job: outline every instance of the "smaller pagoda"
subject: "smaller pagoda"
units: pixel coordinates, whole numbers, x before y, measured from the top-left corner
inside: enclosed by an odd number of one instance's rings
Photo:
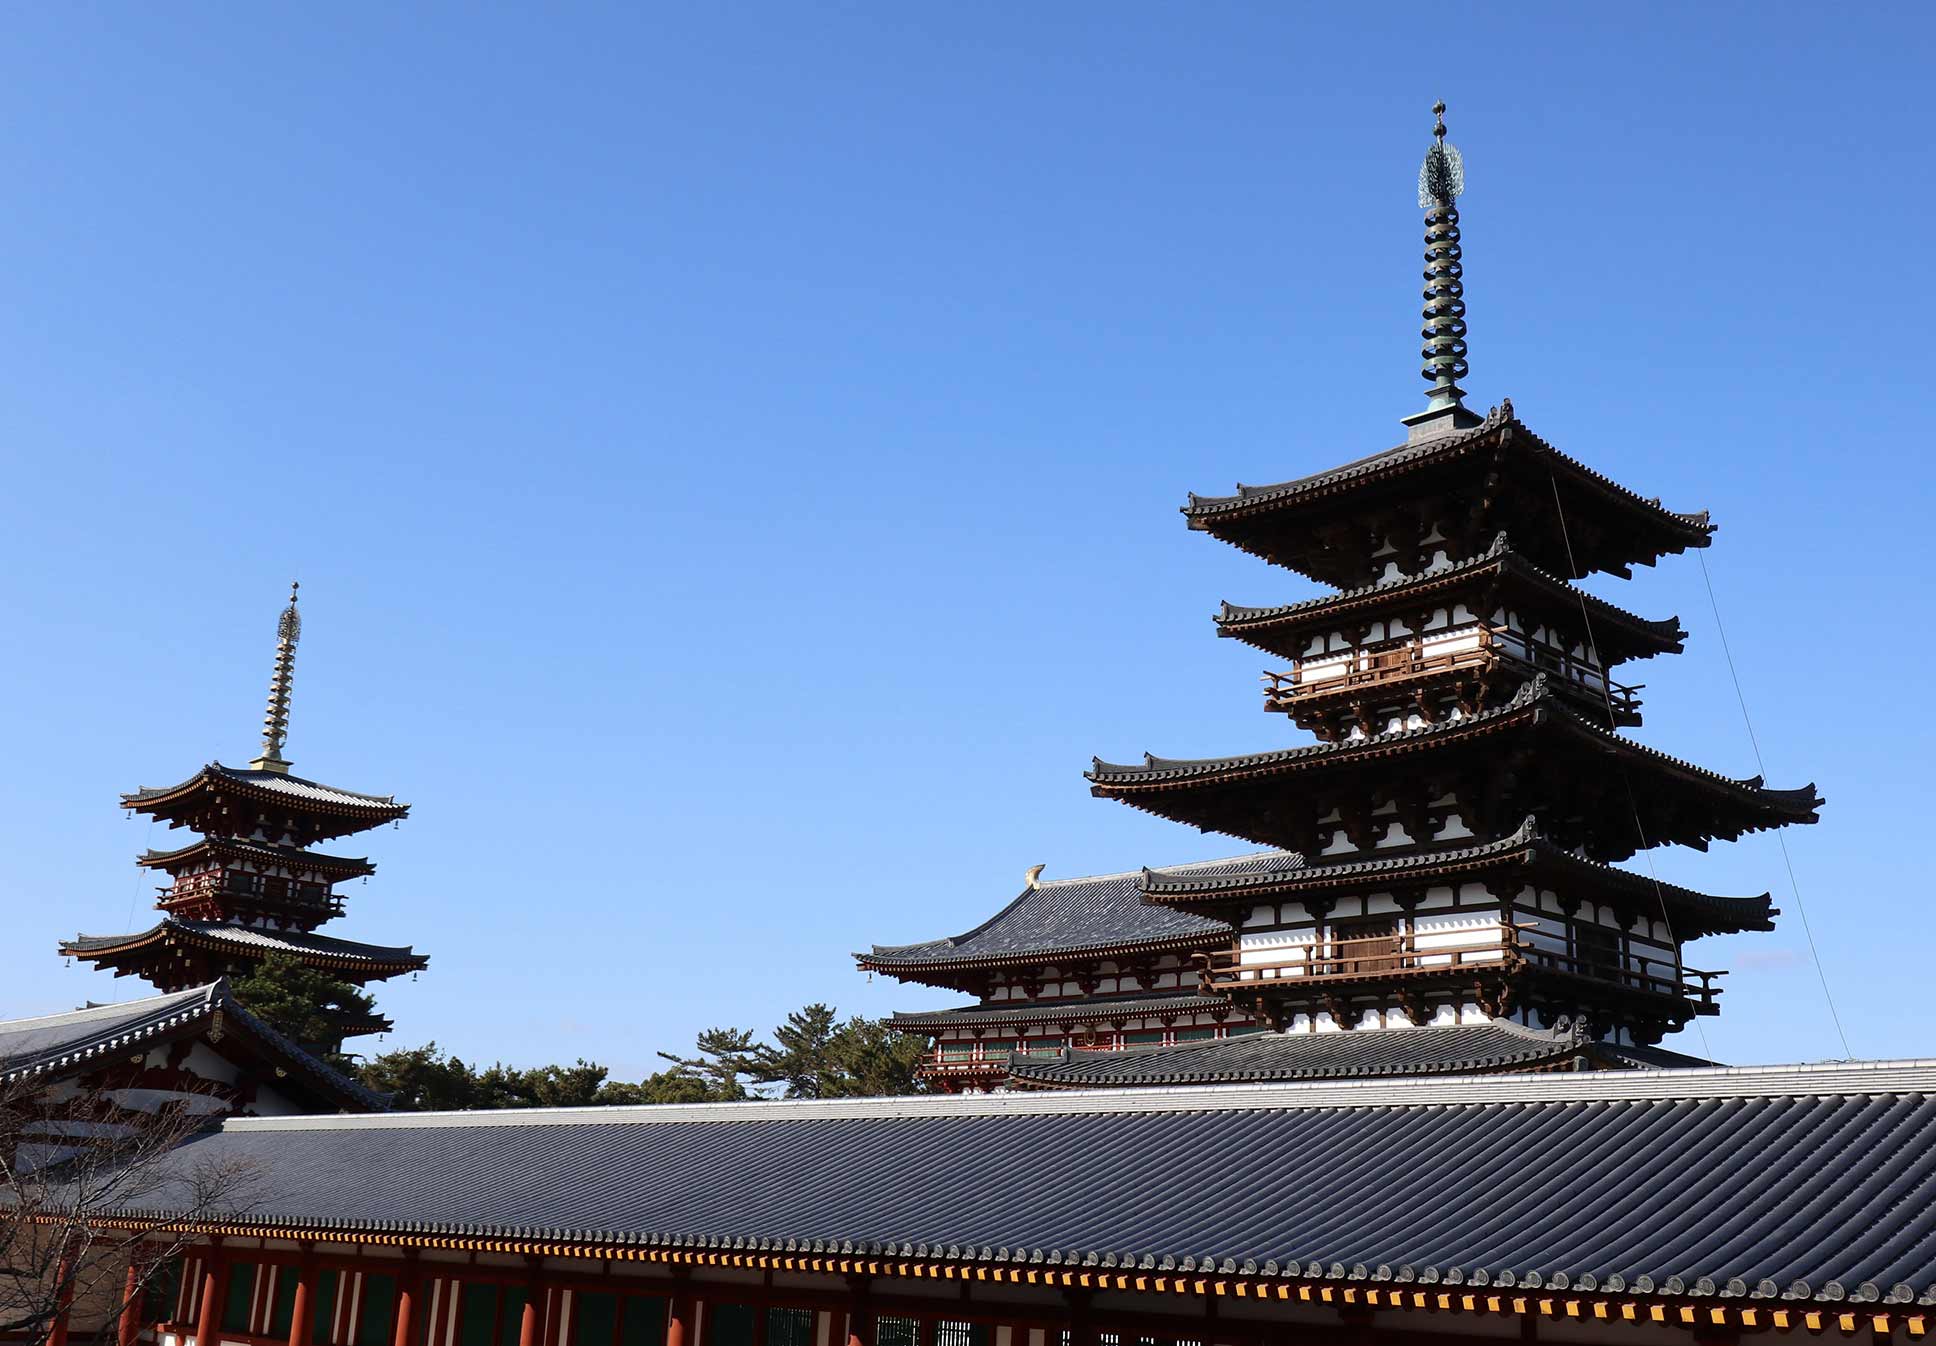
[[[160,921],[146,930],[124,935],[80,935],[61,944],[59,952],[125,976],[139,976],[165,994],[249,972],[271,954],[291,954],[305,965],[359,986],[423,969],[429,958],[410,949],[355,942],[315,933],[344,911],[337,884],[371,875],[376,867],[366,858],[325,853],[312,847],[403,819],[410,809],[395,798],[349,791],[293,775],[282,750],[286,745],[295,653],[302,632],[295,585],[279,619],[276,654],[260,754],[243,769],[212,761],[178,785],[141,788],[121,797],[125,808],[200,835],[188,846],[144,852],[135,863],[170,879],[159,891]],[[373,1015],[338,1021],[336,1041],[306,1045],[336,1051],[344,1038],[390,1030],[388,1018]]]

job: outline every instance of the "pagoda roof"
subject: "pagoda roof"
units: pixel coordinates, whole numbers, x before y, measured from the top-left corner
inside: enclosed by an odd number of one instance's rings
[[[1101,1022],[1201,1012],[1230,1012],[1232,1005],[1228,998],[1185,992],[1157,994],[1144,992],[1110,996],[1098,996],[1062,1001],[1028,1001],[986,1002],[935,1011],[893,1013],[889,1023],[900,1030],[930,1032],[952,1028],[985,1028],[994,1026]]]
[[[1586,1039],[1570,1029],[1534,1030],[1504,1019],[1487,1023],[1306,1033],[1255,1032],[1214,1041],[1111,1051],[1066,1049],[1056,1057],[1015,1055],[1008,1066],[1012,1081],[1027,1088],[1126,1088],[1509,1072],[1565,1067],[1582,1055],[1604,1068],[1694,1068],[1714,1063],[1656,1048],[1625,1048]]]
[[[0,1022],[0,1085],[23,1081],[37,1087],[78,1075],[156,1044],[198,1034],[219,1019],[225,1030],[245,1036],[287,1073],[277,1085],[328,1105],[358,1111],[385,1111],[390,1099],[339,1072],[248,1011],[232,994],[225,979],[202,986],[126,1003],[88,1006],[82,1010]]]
[[[360,1242],[444,1239],[666,1261],[720,1253],[762,1267],[797,1258],[885,1258],[957,1272],[1205,1275],[1256,1298],[1298,1285],[1385,1290],[1396,1284],[1564,1290],[1658,1304],[1891,1312],[1936,1301],[1936,1250],[1926,1193],[1936,1181],[1936,1061],[1422,1077],[1182,1088],[225,1120],[172,1152],[127,1218],[190,1218],[196,1173],[242,1165],[262,1175],[246,1211],[218,1217],[222,1234],[318,1240],[349,1232]],[[982,1155],[1026,1155],[1028,1179],[991,1183]]]
[[[1364,858],[1292,865],[1230,876],[1198,876],[1175,871],[1145,870],[1140,888],[1146,902],[1182,904],[1277,900],[1335,888],[1361,889],[1376,883],[1412,885],[1435,880],[1457,881],[1474,873],[1514,866],[1534,866],[1549,872],[1577,877],[1581,893],[1623,892],[1645,910],[1657,902],[1673,906],[1675,933],[1684,940],[1712,934],[1773,930],[1773,917],[1779,914],[1768,893],[1743,897],[1710,895],[1581,857],[1540,835],[1537,818],[1528,817],[1512,835],[1467,846],[1371,855]]]
[[[1353,614],[1390,610],[1398,600],[1421,598],[1462,585],[1476,577],[1494,573],[1510,577],[1564,605],[1570,616],[1584,603],[1600,656],[1610,663],[1681,651],[1687,634],[1676,617],[1659,620],[1645,619],[1588,593],[1538,567],[1513,549],[1504,531],[1483,554],[1416,576],[1407,576],[1278,606],[1248,607],[1224,603],[1215,618],[1219,636],[1236,638],[1253,647],[1288,658],[1300,657],[1308,637]]]
[[[428,962],[428,955],[417,954],[408,946],[379,946],[290,930],[270,930],[224,922],[191,920],[168,916],[146,931],[123,935],[79,936],[61,943],[60,953],[92,960],[136,953],[153,948],[180,945],[259,959],[271,953],[291,953],[310,966],[389,975],[399,971],[422,969]]]
[[[1267,844],[1283,840],[1249,824],[1248,832],[1228,825],[1230,809],[1155,805],[1168,796],[1221,792],[1230,786],[1335,770],[1444,750],[1511,729],[1551,729],[1598,752],[1648,769],[1656,786],[1675,784],[1692,791],[1709,804],[1729,806],[1734,816],[1711,832],[1648,831],[1649,844],[1681,843],[1704,847],[1708,836],[1734,836],[1788,823],[1813,822],[1822,802],[1813,784],[1793,789],[1768,789],[1760,777],[1733,779],[1697,766],[1598,727],[1559,701],[1543,672],[1523,684],[1509,701],[1471,716],[1364,737],[1230,757],[1172,760],[1146,754],[1143,764],[1114,764],[1096,758],[1087,776],[1097,797],[1116,798],[1152,813]],[[1629,850],[1608,852],[1608,858],[1619,858],[1639,849],[1637,837]]]
[[[185,846],[171,850],[147,850],[135,860],[139,867],[162,869],[203,858],[224,859],[243,859],[349,877],[373,874],[376,867],[368,858],[332,856],[298,847],[225,837],[205,837]]]
[[[1517,419],[1509,399],[1473,428],[1398,446],[1321,472],[1268,485],[1241,485],[1229,496],[1191,495],[1182,510],[1191,528],[1207,532],[1252,553],[1325,582],[1347,583],[1353,578],[1310,530],[1314,525],[1384,506],[1446,483],[1493,473],[1496,463],[1509,475],[1513,464],[1551,470],[1552,485],[1541,479],[1515,514],[1521,545],[1551,569],[1572,571],[1567,562],[1569,540],[1552,508],[1555,489],[1563,499],[1577,561],[1583,569],[1624,573],[1632,562],[1650,563],[1662,555],[1707,545],[1714,528],[1706,512],[1672,512],[1553,448]]]
[[[1222,922],[1191,913],[1149,906],[1140,899],[1141,870],[1113,874],[1050,880],[1029,887],[988,920],[960,935],[901,946],[874,945],[870,952],[855,955],[862,968],[920,980],[920,973],[1015,965],[1035,965],[1074,958],[1094,960],[1208,947],[1230,938],[1230,928]],[[1288,858],[1277,851],[1178,866],[1178,872],[1237,873],[1280,867]]]
[[[315,824],[312,830],[318,838],[346,835],[407,816],[410,806],[396,801],[394,797],[359,793],[275,771],[252,768],[232,768],[213,761],[179,784],[165,787],[145,787],[122,795],[123,807],[173,821],[186,821],[220,797],[233,796],[286,810]]]

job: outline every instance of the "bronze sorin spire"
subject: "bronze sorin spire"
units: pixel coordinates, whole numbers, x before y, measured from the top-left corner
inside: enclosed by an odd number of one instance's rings
[[[292,582],[289,603],[280,615],[277,630],[277,651],[264,724],[261,755],[250,763],[253,769],[288,774],[290,763],[280,755],[287,736],[295,650],[301,635],[301,620],[297,605],[299,582]]]
[[[1404,418],[1412,442],[1478,423],[1479,418],[1463,407],[1464,391],[1457,382],[1468,373],[1459,217],[1454,203],[1465,187],[1461,152],[1445,141],[1444,102],[1435,103],[1434,139],[1423,160],[1418,177],[1418,204],[1425,212],[1422,375],[1430,385],[1426,411]]]

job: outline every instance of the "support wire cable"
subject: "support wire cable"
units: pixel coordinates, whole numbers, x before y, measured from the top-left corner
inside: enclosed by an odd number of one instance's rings
[[[1641,853],[1646,863],[1662,922],[1674,947],[1677,966],[1684,968],[1681,941],[1674,927],[1652,854],[1651,848],[1626,766],[1616,760],[1615,764],[1626,795]],[[1575,587],[1588,643],[1600,665],[1601,690],[1606,710],[1608,733],[1618,737],[1616,714],[1611,695],[1611,679],[1594,632],[1585,592]],[[1557,480],[1549,461],[1549,479],[1571,580],[1582,578],[1573,550]],[[1714,1057],[1699,1014],[1691,1017],[1705,1058],[1712,1063]]]
[[[1818,949],[1783,832],[1778,828],[1773,830],[1779,845],[1797,910],[1826,1004],[1846,1059],[1853,1060],[1855,1056],[1843,1026]],[[1721,646],[1756,762],[1757,771],[1766,780],[1766,768],[1722,619],[1710,574],[1701,551],[1696,550]]]

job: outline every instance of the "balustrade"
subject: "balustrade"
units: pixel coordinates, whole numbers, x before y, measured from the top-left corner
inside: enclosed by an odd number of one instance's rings
[[[1596,695],[1605,692],[1619,713],[1638,714],[1640,687],[1612,681],[1599,666],[1505,628],[1478,625],[1392,643],[1308,657],[1290,671],[1265,673],[1267,709],[1283,711],[1310,699],[1386,682],[1506,662],[1515,663],[1530,671],[1552,673]]]

